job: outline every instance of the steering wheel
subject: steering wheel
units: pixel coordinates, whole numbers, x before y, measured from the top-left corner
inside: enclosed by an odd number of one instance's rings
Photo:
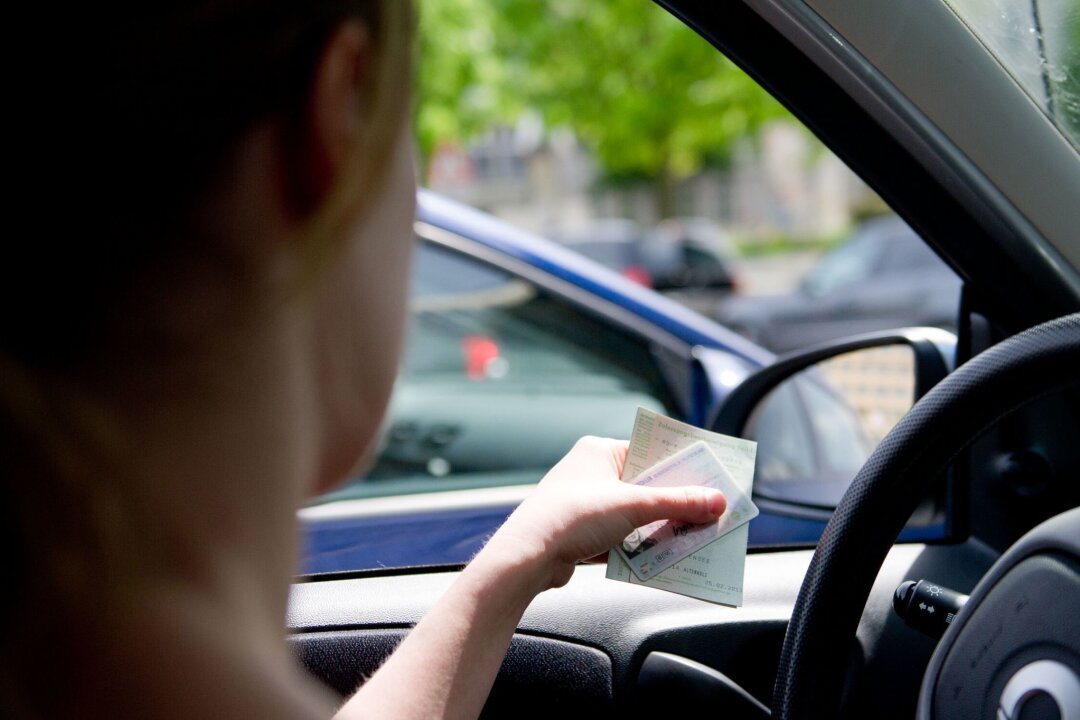
[[[876,448],[847,490],[822,535],[803,582],[784,641],[773,697],[773,717],[785,720],[837,717],[850,646],[874,581],[889,550],[931,482],[941,476],[953,458],[998,419],[1026,403],[1080,381],[1080,316],[1079,312],[1039,325],[993,346],[957,369],[921,398]],[[993,641],[969,641],[986,623],[976,622],[982,605],[996,597],[982,586],[993,576],[999,578],[1027,556],[1015,546],[989,572],[944,638],[951,649],[952,667],[935,653],[920,696],[920,718],[933,716],[929,694],[946,672],[975,669]],[[1070,537],[1080,520],[1080,511],[1073,511],[1034,541],[1026,539],[1017,544],[1027,548],[1053,546],[1044,536]],[[1075,648],[1061,650],[1072,658],[1057,662],[1062,692],[1080,691],[1075,668]],[[1076,533],[1070,580],[1077,585],[1075,557],[1080,557],[1080,533]],[[1066,583],[1065,599],[1078,597],[1069,582],[1069,567],[1059,579]],[[1009,626],[1022,634],[1027,624],[1019,621]],[[959,682],[955,695],[972,694]],[[940,717],[975,717],[941,711]]]

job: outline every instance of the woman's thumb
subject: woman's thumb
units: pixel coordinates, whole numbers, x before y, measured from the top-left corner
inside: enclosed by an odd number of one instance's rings
[[[635,509],[635,525],[640,526],[656,520],[669,519],[697,523],[704,523],[714,520],[724,513],[726,506],[726,499],[720,490],[701,486],[689,486],[666,488],[657,488],[633,486],[640,494],[641,501]]]

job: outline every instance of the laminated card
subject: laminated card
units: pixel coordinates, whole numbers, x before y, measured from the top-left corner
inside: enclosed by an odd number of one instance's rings
[[[742,591],[749,525],[744,524],[646,580],[640,579],[615,549],[608,553],[607,578],[662,589],[712,602],[735,606],[742,605]],[[658,463],[679,453],[699,442],[704,442],[746,496],[751,496],[757,446],[755,442],[714,433],[667,417],[643,408],[638,409],[621,480],[629,482]]]

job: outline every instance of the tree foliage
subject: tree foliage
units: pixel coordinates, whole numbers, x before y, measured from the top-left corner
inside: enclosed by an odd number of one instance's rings
[[[497,6],[488,0],[420,0],[419,57],[416,87],[416,107],[414,124],[421,152],[426,158],[440,143],[453,143],[468,140],[499,122],[511,122],[527,101],[525,96],[508,92],[504,62],[497,44]]]
[[[548,126],[569,126],[592,151],[608,176],[658,178],[665,182],[686,177],[708,164],[725,162],[735,142],[769,119],[785,115],[783,109],[755,83],[683,23],[647,0],[421,0],[421,56],[418,96],[417,128],[422,150],[427,153],[440,143],[466,140],[497,122],[511,122],[526,106],[540,112]]]

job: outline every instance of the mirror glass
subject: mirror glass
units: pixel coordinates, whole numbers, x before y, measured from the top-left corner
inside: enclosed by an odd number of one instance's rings
[[[754,487],[755,495],[822,508],[833,508],[871,452],[914,402],[915,363],[912,350],[906,344],[850,352],[819,363],[793,376],[776,387],[755,409],[745,430],[745,436],[758,442],[758,456]]]

